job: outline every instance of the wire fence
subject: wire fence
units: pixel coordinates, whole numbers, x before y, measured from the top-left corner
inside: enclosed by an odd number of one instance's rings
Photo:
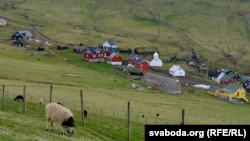
[[[30,102],[39,104],[39,100],[42,99],[44,104],[52,102],[59,102],[61,103],[74,112],[77,111],[81,111],[81,103],[80,90],[68,87],[56,85],[39,86],[39,85],[30,86],[20,85],[3,85],[0,89],[2,92],[2,96],[0,97],[1,101],[1,107],[2,111],[8,111],[8,109],[5,105],[5,100],[10,99],[15,99],[19,95],[25,96],[26,102]],[[121,105],[109,105],[109,103],[101,103],[97,101],[89,101],[83,98],[83,104],[84,109],[88,111],[88,114],[95,113],[93,114],[103,115],[115,118],[127,119],[128,115],[128,109],[126,103]],[[130,120],[147,124],[170,124],[168,117],[162,117],[161,113],[157,113],[153,111],[148,111],[142,108],[135,107],[131,106],[130,113]],[[66,97],[61,95],[59,91],[63,91],[69,93],[78,93],[80,97],[72,96]],[[182,119],[181,112],[182,109],[179,109],[179,119],[176,123],[171,122],[171,124],[180,124]],[[22,108],[24,114],[29,111],[29,105],[24,105]]]

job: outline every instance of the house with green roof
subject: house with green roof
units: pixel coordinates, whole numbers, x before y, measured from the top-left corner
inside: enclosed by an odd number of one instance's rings
[[[211,85],[210,86],[208,89],[208,94],[210,94],[214,96],[219,96],[220,95],[219,86]]]
[[[219,97],[223,99],[226,99],[233,102],[248,102],[248,99],[246,97],[246,91],[243,86],[239,85],[241,84],[229,83],[225,88],[221,88],[219,89],[220,93]]]

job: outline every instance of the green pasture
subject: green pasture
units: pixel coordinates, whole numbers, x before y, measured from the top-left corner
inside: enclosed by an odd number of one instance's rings
[[[128,133],[127,124],[128,102],[130,102],[131,141],[144,141],[144,124],[180,124],[182,120],[182,110],[185,110],[184,124],[250,124],[249,103],[232,103],[210,95],[204,89],[200,89],[189,86],[182,86],[183,94],[168,94],[155,89],[142,85],[140,80],[130,80],[126,73],[114,71],[112,67],[105,62],[99,63],[87,63],[81,54],[74,54],[72,49],[82,42],[84,46],[96,46],[108,39],[112,39],[123,49],[139,47],[158,47],[160,52],[160,58],[168,59],[176,54],[183,60],[168,64],[159,69],[167,70],[172,64],[179,64],[188,71],[195,71],[192,67],[186,65],[185,59],[189,57],[192,48],[201,55],[201,61],[209,65],[209,70],[215,70],[223,68],[228,68],[244,74],[249,72],[249,35],[249,1],[215,1],[211,0],[201,1],[194,0],[190,1],[141,0],[136,3],[131,0],[100,0],[96,1],[86,0],[49,0],[35,1],[29,0],[23,1],[13,0],[11,1],[0,1],[0,16],[6,18],[8,23],[7,27],[0,27],[0,84],[1,95],[0,130],[0,138],[4,140],[13,141],[19,140],[32,141],[68,140],[123,141],[127,140]],[[38,106],[38,99],[43,97],[46,105],[49,101],[51,91],[53,101],[62,103],[67,107],[71,109],[75,116],[77,129],[75,135],[69,137],[60,135],[60,126],[56,124],[56,131],[50,132],[45,130],[45,115],[44,106]],[[68,50],[60,51],[52,49],[56,56],[52,55],[48,51],[40,52],[35,51],[38,46],[34,45],[23,48],[13,47],[11,37],[16,31],[30,28],[31,26],[35,27],[39,32],[63,45],[71,44]],[[27,113],[23,114],[22,102],[17,102],[13,100],[16,95],[25,93],[27,98]],[[85,126],[82,126],[80,93],[83,94],[84,107],[90,113],[85,121]],[[127,86],[130,83],[135,83],[146,89],[146,92],[136,90]],[[157,21],[154,16],[158,14],[162,17],[162,21]],[[206,76],[193,76],[206,81]],[[123,54],[124,60],[129,55]],[[1,96],[4,91],[4,100]],[[229,55],[232,60],[227,59]]]

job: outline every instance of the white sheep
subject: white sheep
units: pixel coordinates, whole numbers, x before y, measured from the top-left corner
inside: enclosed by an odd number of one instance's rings
[[[74,131],[75,131],[74,118],[72,112],[68,109],[57,103],[53,102],[46,105],[46,128],[48,131],[48,122],[52,123],[51,124],[51,128],[53,131],[53,123],[55,122],[61,124],[62,128],[62,134],[65,135],[65,131],[67,131],[70,136],[73,135]]]
[[[38,103],[40,106],[44,104],[44,102],[42,98],[41,97],[38,101]]]

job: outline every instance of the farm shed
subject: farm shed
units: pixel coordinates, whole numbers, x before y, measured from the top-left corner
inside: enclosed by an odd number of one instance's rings
[[[6,19],[0,17],[0,26],[6,26],[7,24],[7,23]]]
[[[152,55],[156,52],[159,52],[159,49],[156,47],[136,47],[134,50],[134,54],[147,55]]]
[[[74,47],[73,52],[76,53],[82,54],[85,50],[86,49],[79,48],[75,48]]]
[[[163,76],[151,73],[148,73],[144,75],[141,79],[142,83],[145,85],[158,89],[167,93],[181,93],[181,84],[180,82],[173,79],[172,78],[164,77]]]
[[[181,76],[185,77],[185,71],[179,66],[181,65],[173,65],[169,70],[169,74],[171,74],[173,76]]]
[[[102,46],[105,47],[117,48],[117,47],[116,43],[112,40],[106,40],[103,44]]]

